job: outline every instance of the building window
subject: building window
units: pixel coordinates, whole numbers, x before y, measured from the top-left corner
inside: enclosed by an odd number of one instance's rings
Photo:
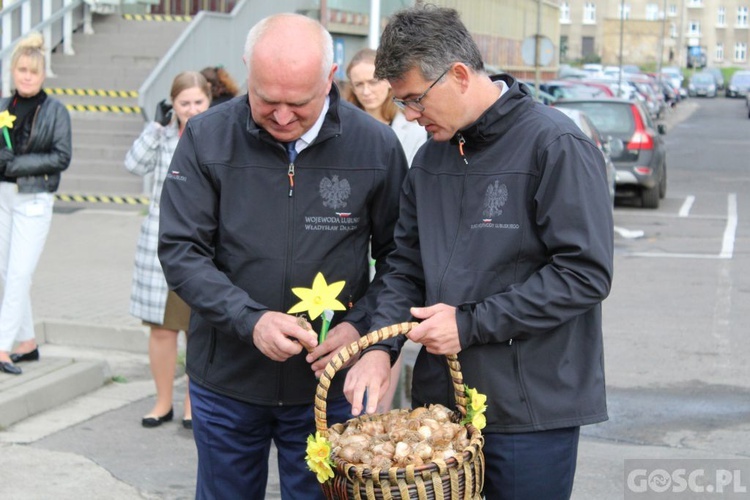
[[[592,24],[596,23],[596,5],[592,2],[588,2],[584,4],[583,19],[583,24]]]
[[[736,42],[734,48],[734,62],[745,62],[747,55],[747,44],[744,42]]]
[[[568,2],[562,2],[560,5],[560,23],[564,23],[568,24],[571,22],[570,15],[570,7]]]
[[[595,50],[594,37],[582,37],[582,57],[585,59],[590,56],[595,56],[596,54]]]
[[[748,7],[742,6],[737,8],[737,20],[736,27],[748,27]]]
[[[724,60],[724,49],[723,44],[722,42],[718,42],[715,47],[715,61],[720,62]]]
[[[630,19],[630,5],[628,4],[624,4],[620,3],[619,5],[618,3],[618,19]],[[624,17],[623,15],[624,12]]]
[[[703,0],[688,0],[688,7],[702,7],[703,5]]]
[[[700,22],[691,20],[688,24],[688,36],[700,37],[701,35],[700,26]]]
[[[717,14],[717,26],[726,26],[726,11],[725,7],[721,6],[723,7],[718,7]]]
[[[670,37],[673,38],[677,38],[677,27],[676,23],[670,23]]]
[[[659,5],[651,3],[646,5],[646,20],[650,21],[654,21],[659,19]]]
[[[668,8],[668,13],[669,17],[676,17],[677,15],[677,5],[675,4],[670,4]]]

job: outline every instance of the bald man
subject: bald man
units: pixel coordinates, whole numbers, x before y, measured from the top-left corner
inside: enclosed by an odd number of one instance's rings
[[[248,92],[189,120],[176,151],[162,194],[159,254],[168,283],[193,309],[186,356],[193,410],[193,428],[199,459],[196,498],[265,498],[270,442],[277,446],[283,498],[318,498],[322,496],[315,475],[307,469],[305,459],[306,437],[314,432],[313,402],[317,376],[335,352],[368,331],[375,297],[385,272],[385,257],[393,248],[393,231],[397,217],[400,188],[408,166],[394,131],[341,99],[334,81],[333,39],[319,23],[302,15],[280,14],[261,20],[248,34],[243,57],[247,67]],[[348,307],[335,313],[327,339],[320,344],[297,317],[285,313],[298,302],[291,288],[310,288],[319,271],[328,282],[345,281],[345,287],[337,298]],[[350,419],[350,408],[341,391],[345,375],[337,376],[328,392],[328,424]],[[371,285],[368,272],[368,247],[371,241],[377,272]],[[311,322],[314,331],[320,331],[319,317]]]

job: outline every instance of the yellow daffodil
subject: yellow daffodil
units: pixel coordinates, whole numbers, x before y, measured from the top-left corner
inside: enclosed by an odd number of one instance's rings
[[[16,119],[16,116],[12,115],[6,110],[0,113],[0,127],[13,128],[13,123]]]
[[[306,461],[309,469],[315,473],[319,482],[322,483],[335,476],[332,469],[332,462],[330,456],[331,446],[327,439],[321,436],[319,432],[316,432],[315,436],[309,435],[307,441],[307,450]]]
[[[478,429],[478,430],[482,430],[486,425],[486,418],[484,414],[482,413],[478,413],[473,416],[473,417],[471,421],[472,425]]]
[[[335,299],[345,286],[345,281],[339,281],[328,285],[322,273],[319,273],[315,276],[312,288],[295,287],[291,291],[302,300],[292,307],[287,313],[292,314],[303,312],[308,312],[311,320],[315,319],[322,314],[324,310],[346,310],[344,304]]]
[[[487,399],[486,395],[480,393],[475,389],[465,386],[465,395],[469,401],[466,410],[466,415],[461,423],[466,424],[470,423],[479,430],[483,429],[486,425],[486,418],[484,414],[487,408],[486,403]]]
[[[486,404],[487,398],[485,394],[478,393],[476,389],[467,389],[467,395],[470,399],[470,408],[476,412],[483,413],[486,409]]]

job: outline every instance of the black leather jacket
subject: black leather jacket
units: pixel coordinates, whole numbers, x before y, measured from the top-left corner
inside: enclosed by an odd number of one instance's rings
[[[15,150],[15,158],[7,164],[4,176],[16,178],[19,193],[56,192],[60,182],[60,173],[70,165],[72,154],[72,143],[70,117],[68,111],[62,103],[54,98],[48,97],[35,112],[29,137],[24,147]],[[7,110],[10,103],[10,98],[3,98],[0,102],[0,111]]]

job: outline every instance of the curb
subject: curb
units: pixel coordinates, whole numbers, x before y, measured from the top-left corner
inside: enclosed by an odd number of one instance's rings
[[[24,364],[24,373],[20,376],[4,377],[0,381],[0,428],[5,428],[26,418],[58,406],[72,399],[100,388],[111,378],[109,366],[105,361],[78,361],[66,358],[49,358],[34,363]]]

